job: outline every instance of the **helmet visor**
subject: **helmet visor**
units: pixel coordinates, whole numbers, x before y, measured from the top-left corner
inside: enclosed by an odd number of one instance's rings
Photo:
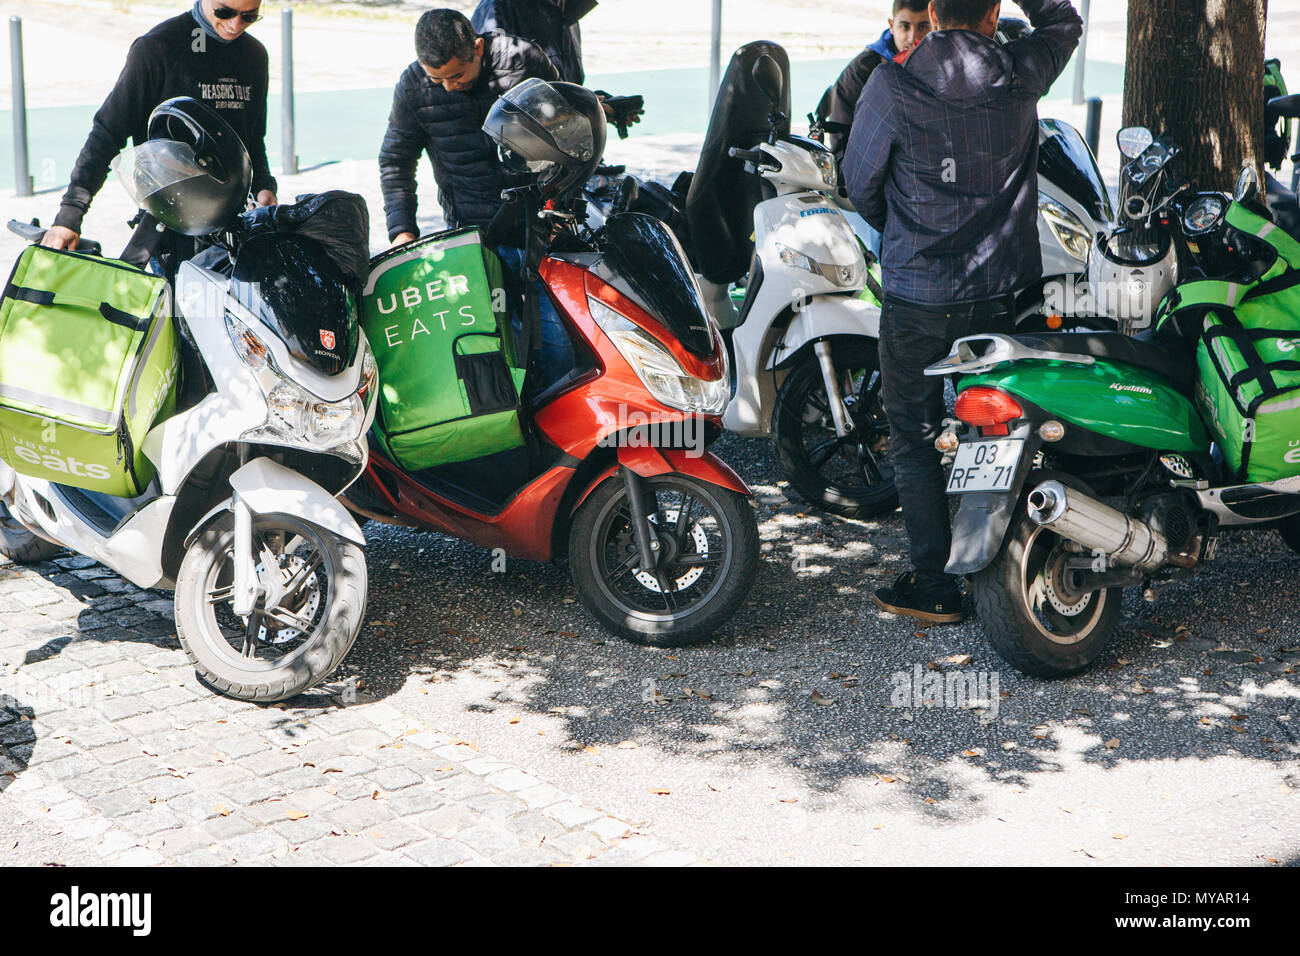
[[[184,181],[208,175],[196,162],[193,149],[189,144],[168,140],[152,140],[121,152],[111,163],[125,189],[138,206],[152,195]]]
[[[503,99],[536,123],[559,152],[572,159],[583,162],[591,158],[593,150],[593,134],[590,121],[544,80],[533,78],[520,84],[504,94]]]

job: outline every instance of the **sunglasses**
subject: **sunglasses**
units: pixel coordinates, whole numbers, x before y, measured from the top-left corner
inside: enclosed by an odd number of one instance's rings
[[[246,24],[252,24],[264,18],[256,10],[248,12],[241,12],[229,7],[218,5],[213,10],[214,15],[217,19],[225,21],[238,17]]]

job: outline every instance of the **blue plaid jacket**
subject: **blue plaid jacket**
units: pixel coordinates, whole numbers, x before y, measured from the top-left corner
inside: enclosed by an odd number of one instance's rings
[[[928,34],[903,65],[883,62],[872,74],[859,100],[843,165],[850,200],[869,223],[883,233],[882,260],[884,292],[916,303],[937,304],[985,299],[1028,287],[1042,277],[1037,224],[1037,103],[1064,68],[1082,33],[1082,22],[1069,0],[1025,0],[1019,3],[1035,29],[1031,34],[1004,46],[972,30],[945,30]]]

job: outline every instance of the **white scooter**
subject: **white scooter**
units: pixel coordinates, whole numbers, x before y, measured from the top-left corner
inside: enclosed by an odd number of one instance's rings
[[[99,561],[139,587],[175,589],[175,620],[180,640],[202,678],[218,693],[264,703],[292,697],[323,679],[343,660],[363,624],[367,593],[364,535],[336,496],[361,473],[367,462],[366,434],[374,416],[378,369],[357,323],[354,298],[319,244],[290,234],[243,242],[236,260],[226,248],[213,245],[180,266],[174,281],[175,321],[189,359],[176,413],[152,427],[141,446],[158,473],[139,498],[118,498],[23,475],[0,462],[0,552],[18,562],[46,560],[65,547]],[[335,372],[305,355],[302,343],[324,326],[354,337],[355,348]],[[10,222],[11,230],[36,243],[45,233],[39,227]],[[287,259],[309,268],[311,279],[281,273]],[[352,311],[324,318],[319,310],[333,302]]]
[[[709,310],[728,343],[732,359],[732,395],[722,420],[728,430],[751,437],[772,436],[784,471],[794,488],[814,505],[842,515],[864,517],[894,510],[897,500],[887,463],[888,429],[880,401],[877,356],[880,288],[869,272],[865,251],[835,200],[839,174],[831,151],[813,140],[789,134],[788,56],[778,44],[757,41],[737,49],[724,75],[696,170],[685,193],[626,177],[588,190],[588,224],[597,229],[605,217],[628,208],[658,216],[671,225],[690,255]],[[743,300],[736,295],[735,285],[743,284]]]

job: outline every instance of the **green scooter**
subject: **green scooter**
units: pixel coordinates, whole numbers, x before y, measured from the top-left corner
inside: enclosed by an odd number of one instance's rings
[[[1180,147],[1141,128],[1127,128],[1118,137],[1127,162],[1121,175],[1119,227],[1095,241],[1089,272],[1092,304],[1116,319],[1120,332],[970,336],[957,341],[948,357],[927,369],[927,375],[958,375],[956,411],[935,446],[953,459],[947,491],[960,499],[947,571],[969,578],[980,621],[998,654],[1027,675],[1058,677],[1084,670],[1102,653],[1120,617],[1122,588],[1140,585],[1149,599],[1156,585],[1188,577],[1212,559],[1224,528],[1279,528],[1290,547],[1300,551],[1300,243],[1268,220],[1253,165],[1244,169],[1233,197],[1198,190],[1169,171]]]

